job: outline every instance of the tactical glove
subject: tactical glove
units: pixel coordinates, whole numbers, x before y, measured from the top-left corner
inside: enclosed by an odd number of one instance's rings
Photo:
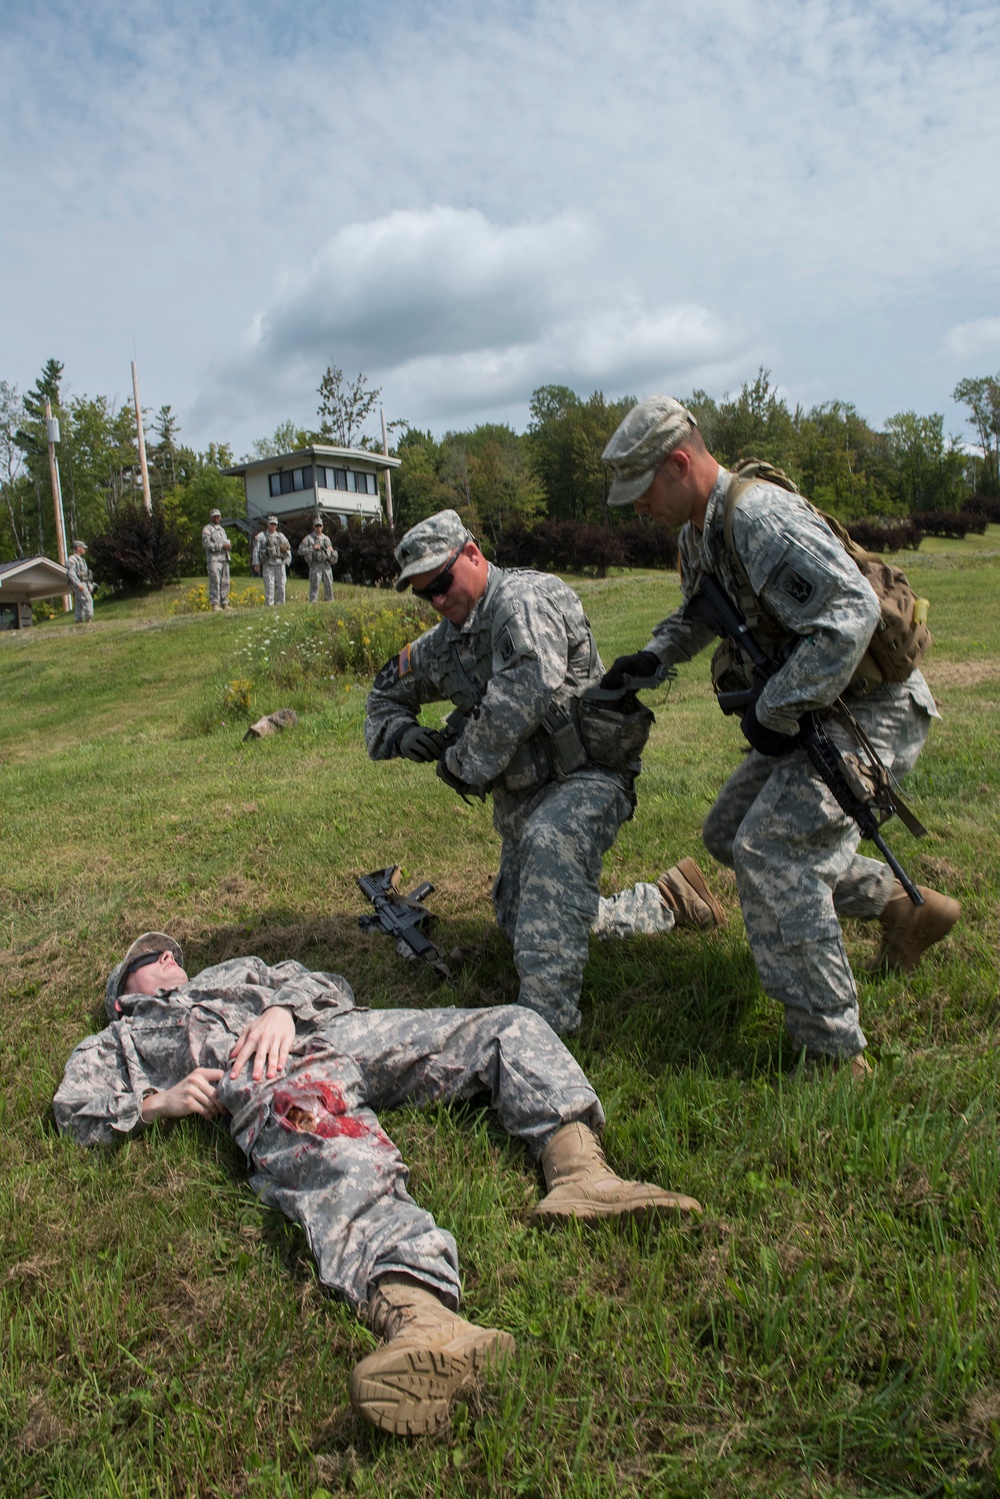
[[[445,746],[444,736],[438,731],[426,726],[415,724],[406,729],[400,738],[398,747],[401,757],[419,763],[427,763],[440,757]]]
[[[625,686],[625,676],[641,680],[652,676],[660,665],[660,660],[654,653],[645,650],[617,658],[600,683],[601,689],[619,689]]]
[[[467,803],[471,796],[478,797],[480,801],[485,801],[486,794],[484,788],[462,780],[447,767],[443,756],[437,761],[436,774],[447,786],[456,791]]]
[[[761,723],[756,714],[756,702],[752,702],[746,709],[741,720],[741,730],[752,748],[764,755],[773,757],[784,756],[800,746],[801,734],[789,735],[775,731]]]

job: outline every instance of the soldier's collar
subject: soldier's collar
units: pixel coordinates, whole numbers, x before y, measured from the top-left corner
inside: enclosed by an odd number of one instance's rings
[[[716,480],[706,506],[705,521],[701,536],[700,549],[704,558],[709,560],[712,534],[717,520],[721,522],[725,495],[731,475],[729,471],[720,465]]]

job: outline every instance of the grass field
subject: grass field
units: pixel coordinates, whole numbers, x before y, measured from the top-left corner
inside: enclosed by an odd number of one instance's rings
[[[936,642],[926,673],[944,713],[908,789],[932,836],[918,844],[894,824],[889,841],[914,875],[961,898],[964,921],[910,979],[860,977],[862,1016],[877,1074],[871,1085],[790,1080],[780,1011],[760,993],[729,874],[701,858],[731,918],[724,932],[595,946],[586,976],[583,1033],[571,1043],[608,1108],[607,1152],[618,1169],[696,1194],[707,1210],[697,1226],[536,1234],[525,1223],[540,1186],[533,1166],[483,1108],[386,1114],[383,1121],[412,1165],[411,1190],[459,1240],[468,1316],[512,1331],[519,1349],[505,1375],[472,1392],[441,1437],[406,1444],[379,1435],[347,1407],[348,1370],[373,1344],[370,1334],[319,1287],[300,1232],[257,1204],[228,1136],[197,1119],[152,1129],[113,1153],[85,1153],[56,1136],[49,1103],[72,1045],[103,1023],[103,977],[136,931],[165,927],[183,940],[190,970],[247,951],[341,971],[374,1006],[509,1002],[517,977],[488,905],[498,846],[486,808],[466,808],[421,766],[368,764],[360,741],[366,679],[334,668],[348,646],[358,667],[393,650],[397,597],[341,588],[333,606],[307,607],[302,583],[282,611],[172,616],[174,589],[140,602],[102,605],[91,628],[57,622],[0,638],[0,803],[4,807],[0,974],[0,1197],[4,1347],[0,1370],[0,1487],[4,1497],[275,1496],[984,1496],[1000,1492],[998,1041],[1000,558],[995,527],[974,545],[935,543],[901,559],[930,606]],[[702,659],[658,698],[637,813],[604,863],[607,892],[700,851],[699,827],[716,789],[741,756],[738,729],[717,712]],[[451,988],[397,958],[388,940],[361,933],[355,875],[391,862],[435,883],[442,946],[461,945],[466,959]],[[635,573],[577,582],[606,660],[640,644],[677,598],[676,578]],[[263,712],[289,703],[301,713],[294,731],[245,745],[243,707]],[[858,973],[876,942],[857,924],[847,934]]]

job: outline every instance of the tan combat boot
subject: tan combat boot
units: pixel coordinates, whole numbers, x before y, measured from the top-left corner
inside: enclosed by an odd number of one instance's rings
[[[701,870],[693,858],[684,858],[659,877],[657,884],[661,896],[667,906],[674,912],[676,926],[712,930],[720,927],[726,923],[725,913],[711,892]]]
[[[584,1222],[592,1222],[602,1218],[620,1216],[639,1218],[668,1213],[701,1213],[701,1206],[695,1199],[648,1183],[623,1180],[613,1173],[607,1162],[598,1138],[590,1128],[578,1121],[559,1129],[542,1154],[541,1162],[548,1192],[536,1207],[529,1221],[538,1226],[574,1218]]]
[[[896,882],[889,900],[880,917],[883,935],[882,944],[875,967],[911,971],[916,968],[927,948],[945,936],[959,918],[962,908],[956,900],[921,886],[917,887],[925,902],[919,908],[911,902],[901,884]]]
[[[874,1077],[874,1072],[863,1050],[849,1057],[840,1057],[823,1054],[805,1053],[797,1065],[793,1077],[793,1081],[810,1081],[822,1079],[832,1080],[842,1072],[846,1072],[853,1082],[865,1082]]]
[[[351,1405],[360,1415],[383,1430],[399,1436],[416,1436],[438,1431],[447,1424],[451,1402],[459,1390],[490,1365],[516,1350],[510,1333],[470,1323],[448,1309],[432,1291],[404,1275],[388,1275],[378,1282],[368,1308],[368,1322],[374,1332],[388,1340],[385,1345],[363,1359],[352,1372],[349,1389]]]

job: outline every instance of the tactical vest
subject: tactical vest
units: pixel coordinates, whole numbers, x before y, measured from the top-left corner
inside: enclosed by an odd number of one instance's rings
[[[282,546],[281,539],[278,533],[272,534],[265,532],[262,536],[259,555],[261,563],[274,563],[282,560]]]
[[[749,578],[736,551],[733,532],[734,514],[744,493],[756,483],[767,482],[799,496],[829,528],[875,592],[880,606],[880,618],[846,691],[862,696],[886,682],[905,682],[925,656],[933,639],[926,625],[927,601],[916,597],[904,571],[856,544],[841,523],[811,504],[783,471],[762,460],[745,459],[736,466],[726,492],[723,514],[723,532],[727,550],[736,561],[743,583],[737,603],[754,635],[763,637],[760,643],[771,652],[792,638],[790,632],[769,614],[751,587]],[[713,679],[717,685],[734,663],[722,659],[725,649],[721,648],[713,662]]]
[[[590,764],[625,772],[641,751],[637,749],[624,715],[616,715],[622,726],[612,734],[602,722],[599,739],[588,733],[589,707],[575,694],[551,701],[539,727],[518,748],[494,784],[514,793],[527,793],[555,780],[559,781]],[[466,718],[476,713],[493,673],[493,648],[491,620],[475,633],[474,646],[476,669],[482,685],[470,675],[462,661],[456,640],[449,641],[448,656],[441,673],[442,693],[456,704],[446,723],[453,733],[459,733]],[[590,637],[590,674],[595,674],[598,656],[592,633]],[[601,759],[588,752],[588,748],[600,748]],[[646,726],[643,744],[650,730]]]

